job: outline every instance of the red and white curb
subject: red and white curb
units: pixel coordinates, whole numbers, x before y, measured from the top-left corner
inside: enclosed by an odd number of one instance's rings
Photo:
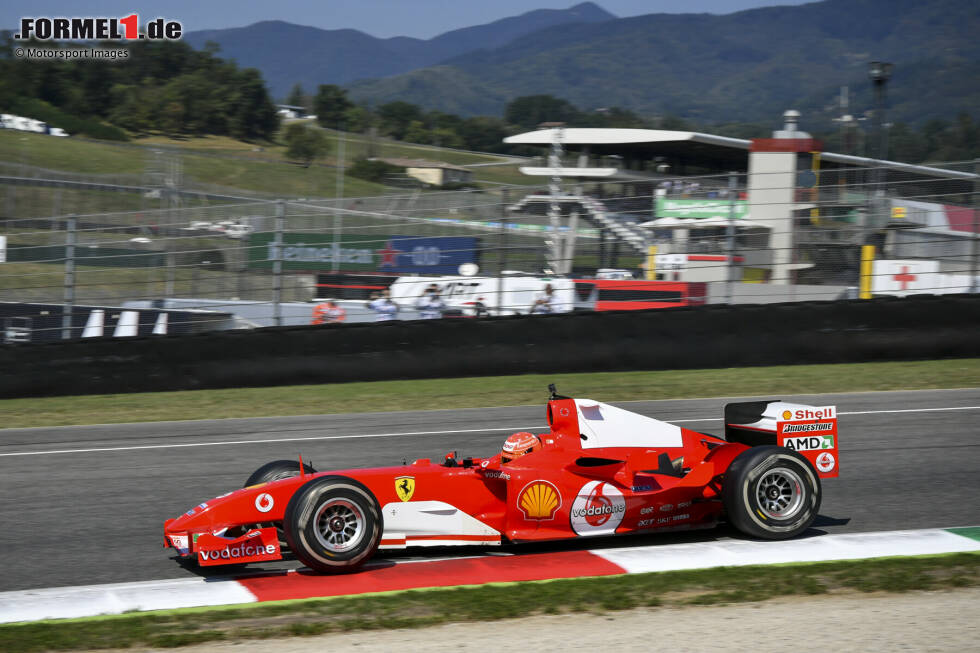
[[[288,599],[349,595],[420,588],[582,577],[748,565],[813,562],[980,551],[980,527],[833,535],[780,542],[726,540],[698,543],[515,555],[495,555],[414,562],[377,561],[355,575],[325,576],[300,571],[213,581],[197,578],[0,592],[0,623],[83,617],[126,612],[213,606]]]

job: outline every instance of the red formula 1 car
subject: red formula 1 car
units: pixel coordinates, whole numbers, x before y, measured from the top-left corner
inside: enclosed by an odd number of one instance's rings
[[[547,406],[548,434],[519,433],[509,437],[502,452],[492,457],[456,459],[455,454],[436,464],[425,458],[404,466],[319,472],[297,461],[275,461],[258,468],[242,488],[201,504],[164,525],[165,544],[205,565],[279,560],[286,545],[303,564],[321,572],[343,572],[357,568],[381,548],[512,543],[711,527],[724,518],[749,536],[771,539],[791,538],[810,527],[821,505],[821,479],[838,475],[837,415],[835,407],[813,407],[776,401],[733,403],[725,407],[725,438],[704,434],[595,401],[558,396],[553,385]]]

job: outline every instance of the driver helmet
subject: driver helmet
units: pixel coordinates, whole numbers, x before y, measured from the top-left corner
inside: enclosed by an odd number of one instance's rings
[[[542,446],[541,440],[535,435],[529,432],[518,432],[509,436],[503,444],[501,455],[501,462],[506,463],[517,458],[536,450]]]

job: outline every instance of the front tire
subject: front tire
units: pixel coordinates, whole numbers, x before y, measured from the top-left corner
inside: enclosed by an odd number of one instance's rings
[[[296,558],[317,572],[342,573],[356,570],[374,554],[380,543],[383,527],[380,509],[374,496],[365,486],[355,480],[340,476],[324,476],[309,481],[294,494],[287,505],[284,520],[284,529],[287,541]]]
[[[778,540],[795,537],[807,529],[817,516],[821,503],[822,491],[819,477],[807,459],[798,453],[779,446],[758,446],[745,451],[736,457],[727,470],[723,483],[722,496],[729,520],[738,530],[748,535],[765,539]]]
[[[298,476],[300,472],[299,462],[295,460],[277,460],[265,464],[260,467],[248,477],[243,487],[248,487],[277,480]],[[304,463],[303,468],[304,473],[309,474],[314,474],[315,470],[311,465]]]
[[[298,460],[278,460],[264,464],[251,474],[246,481],[243,487],[247,488],[253,486],[300,475],[300,468]],[[275,522],[255,524],[259,527],[275,526],[281,550],[288,550],[288,546],[282,526],[282,522]],[[317,473],[311,465],[303,463],[303,473],[311,475]],[[249,529],[243,528],[239,534],[243,534]]]

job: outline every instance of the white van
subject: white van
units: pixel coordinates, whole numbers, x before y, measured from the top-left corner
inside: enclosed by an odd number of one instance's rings
[[[448,309],[456,309],[464,315],[474,315],[480,303],[490,315],[506,315],[529,314],[536,300],[544,295],[546,286],[551,285],[554,292],[554,299],[551,304],[553,313],[564,313],[573,311],[575,300],[575,285],[572,279],[516,275],[503,277],[461,276],[419,277],[399,277],[390,287],[391,299],[402,307],[411,307],[431,284],[436,285]]]

